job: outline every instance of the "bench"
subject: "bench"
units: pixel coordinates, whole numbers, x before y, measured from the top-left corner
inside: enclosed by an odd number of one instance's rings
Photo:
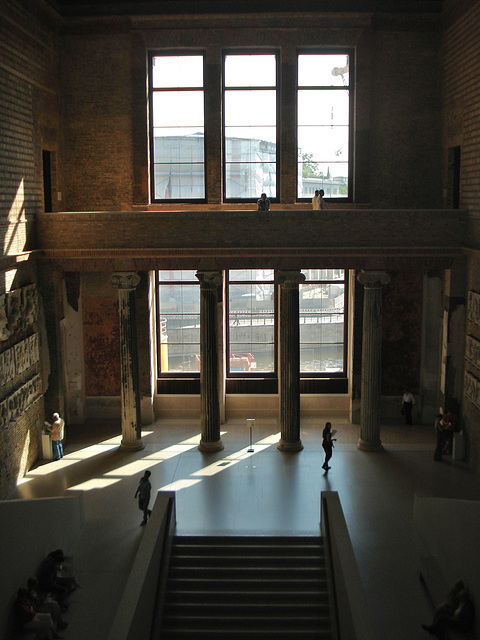
[[[432,603],[433,611],[441,603],[445,600],[453,585],[447,583],[446,579],[436,558],[432,556],[422,556],[420,559],[420,572],[419,577],[426,590],[428,596]],[[449,640],[474,640],[476,636],[474,631],[468,632],[462,632],[449,629],[445,638]]]

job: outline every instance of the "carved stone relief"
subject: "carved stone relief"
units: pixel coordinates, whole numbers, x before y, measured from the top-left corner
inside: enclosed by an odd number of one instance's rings
[[[39,347],[38,334],[35,333],[6,351],[0,354],[0,386],[3,386],[14,379],[16,376],[20,375],[39,360]]]
[[[24,329],[28,326],[37,322],[38,316],[38,293],[35,285],[32,284],[17,290],[14,290],[0,296],[0,341],[4,341],[11,335]]]
[[[37,374],[16,390],[7,398],[0,402],[0,426],[6,426],[8,422],[13,422],[19,418],[31,405],[41,397],[42,393],[42,381],[41,376]]]
[[[0,341],[4,341],[8,339],[10,333],[8,329],[8,320],[6,310],[6,298],[5,294],[1,294],[0,297]]]
[[[469,400],[480,410],[480,381],[476,377],[472,375],[468,372],[465,372],[464,393],[465,397]]]

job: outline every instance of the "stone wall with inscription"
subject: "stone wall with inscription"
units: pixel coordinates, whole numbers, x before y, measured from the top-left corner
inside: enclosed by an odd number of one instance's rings
[[[40,435],[43,428],[44,413],[40,350],[39,317],[39,306],[38,291],[34,283],[0,295],[0,452],[0,498],[6,498],[14,488],[17,482],[38,458],[40,449]]]
[[[466,433],[468,442],[467,455],[468,463],[478,471],[480,471],[480,259],[471,259],[468,272],[469,289],[467,295],[465,352],[465,366],[462,415],[463,419],[463,427]]]

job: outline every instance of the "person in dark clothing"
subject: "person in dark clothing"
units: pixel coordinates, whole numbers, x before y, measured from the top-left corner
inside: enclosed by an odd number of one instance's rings
[[[322,435],[323,439],[322,446],[325,452],[325,461],[322,467],[326,472],[331,468],[328,463],[332,456],[333,441],[337,439],[332,438],[332,426],[330,422],[326,422]]]
[[[262,193],[260,199],[257,200],[257,209],[260,211],[266,211],[270,210],[270,201],[267,197],[265,193]]]
[[[436,447],[434,453],[433,461],[442,461],[443,459],[442,454],[445,442],[445,436],[443,422],[443,414],[439,413],[436,417],[435,423]]]
[[[137,489],[135,495],[136,499],[138,494],[138,505],[140,510],[143,511],[143,521],[141,522],[141,526],[144,526],[147,522],[151,514],[151,510],[148,509],[150,499],[151,491],[151,484],[149,480],[151,473],[149,470],[146,470],[143,477],[140,480],[139,485]]]
[[[433,621],[431,625],[422,625],[423,629],[441,640],[445,640],[448,628],[464,632],[469,631],[473,626],[475,615],[474,605],[463,585],[461,581],[455,584],[446,601],[437,607],[435,611]]]

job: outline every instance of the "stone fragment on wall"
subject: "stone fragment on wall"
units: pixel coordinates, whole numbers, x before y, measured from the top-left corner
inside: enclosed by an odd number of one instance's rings
[[[39,345],[38,334],[35,333],[0,354],[0,388],[13,380],[39,361]]]

